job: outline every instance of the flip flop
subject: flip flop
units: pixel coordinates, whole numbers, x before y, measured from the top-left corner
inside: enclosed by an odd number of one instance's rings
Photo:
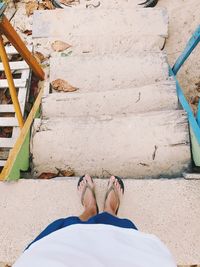
[[[118,201],[118,207],[116,211],[115,215],[117,215],[120,205],[120,200],[119,195],[115,188],[113,184],[108,188],[108,189],[105,196],[104,205],[105,207],[105,203],[108,197],[108,196],[112,190],[113,190]],[[118,182],[122,190],[122,194],[124,194],[124,184],[122,180],[123,179],[117,176],[113,176],[118,180]],[[108,183],[108,187],[110,182],[110,180]]]
[[[88,182],[86,183],[81,196],[81,203],[84,207],[84,202],[83,204],[85,194],[88,188],[90,191],[91,191],[96,201],[96,197],[95,193],[94,188],[91,187],[88,183]],[[83,180],[85,176],[84,174],[83,176],[81,176],[78,182],[77,187],[78,188],[80,184]],[[97,204],[96,203],[97,214],[99,213],[99,209]],[[91,178],[91,179],[94,184],[92,177]]]
[[[150,7],[155,7],[157,5],[158,1],[159,0],[146,0],[145,2],[137,4],[140,5],[145,5],[143,7],[147,8]]]

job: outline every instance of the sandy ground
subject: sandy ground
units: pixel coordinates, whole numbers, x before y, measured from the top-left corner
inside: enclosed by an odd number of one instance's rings
[[[159,0],[158,6],[167,8],[169,16],[169,37],[166,43],[165,49],[168,55],[168,61],[172,67],[177,58],[183,50],[187,42],[190,38],[192,34],[200,23],[200,0]],[[191,103],[193,98],[197,95],[200,97],[200,92],[198,92],[197,88],[194,84],[200,81],[200,43],[193,52],[190,57],[185,63],[179,73],[178,78],[187,98]],[[193,105],[191,106],[195,109]]]

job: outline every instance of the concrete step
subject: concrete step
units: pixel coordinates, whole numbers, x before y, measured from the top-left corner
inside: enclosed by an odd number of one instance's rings
[[[195,181],[191,181],[175,178],[177,179],[139,180],[125,180],[125,193],[119,211],[119,217],[128,218],[135,222],[139,230],[157,235],[161,240],[165,242],[175,257],[177,264],[184,265],[200,262],[200,244],[199,240],[200,226],[200,207],[199,202],[200,180]],[[5,262],[14,262],[18,256],[22,253],[26,246],[30,242],[53,220],[73,215],[80,215],[82,209],[79,198],[76,193],[76,189],[78,178],[73,178],[68,177],[49,180],[40,180],[28,179],[10,183],[0,183],[0,212],[1,216],[0,225],[0,261]],[[107,186],[107,179],[94,179],[96,184],[97,196],[100,211],[102,211],[104,198]]]
[[[115,54],[134,55],[141,52],[148,51],[159,52],[163,47],[165,42],[165,38],[158,36],[152,36],[154,35],[146,36],[136,36],[131,34],[127,35],[122,34],[115,35],[104,35],[106,34],[92,35],[76,36],[72,34],[68,37],[64,36],[59,39],[71,45],[72,46],[61,54],[66,56],[69,52],[75,55],[87,54],[98,55]],[[49,55],[54,56],[60,53],[54,51],[51,46],[54,41],[58,40],[58,38],[52,37],[46,38],[36,38],[33,40],[35,49],[35,51],[38,51],[45,55]]]
[[[88,3],[88,0],[80,0],[78,4],[76,4],[72,5],[73,8],[80,9],[84,8],[90,9],[94,9],[98,7],[98,9],[104,8],[128,8],[133,9],[138,8],[142,8],[142,6],[137,4],[144,2],[145,1],[137,0],[109,0],[111,1],[103,0],[100,1],[96,0],[90,0],[90,3]],[[63,7],[64,7],[66,8],[67,7],[63,5]]]
[[[107,177],[110,173],[119,175],[125,177],[137,178],[154,177],[156,178],[162,176],[170,177],[181,174],[185,169],[189,168],[190,162],[190,149],[188,131],[188,124],[186,115],[183,111],[177,110],[168,111],[152,112],[136,114],[131,114],[119,116],[81,117],[55,118],[44,120],[34,132],[32,139],[32,149],[34,169],[36,176],[43,172],[55,171],[55,167],[64,169],[68,166],[75,170],[75,175],[80,175],[85,173],[89,173],[94,176],[103,176]]]
[[[83,91],[101,91],[125,88],[139,87],[168,79],[168,65],[166,55],[160,52],[161,53],[139,53],[133,56],[112,55],[108,56],[95,56],[89,55],[62,57],[55,57],[50,59],[50,81],[61,79],[67,80],[70,84],[78,88],[80,92]]]
[[[34,26],[33,34],[36,50],[46,54],[52,53],[51,44],[59,38],[72,46],[69,50],[73,52],[73,55],[79,55],[83,53],[97,54],[109,54],[120,53],[133,55],[139,51],[159,51],[163,46],[168,33],[168,18],[165,10],[161,9],[146,10],[140,10],[134,11],[130,9],[116,9],[116,5],[110,4],[115,8],[110,11],[109,15],[107,10],[76,10],[59,10],[40,12],[36,12],[34,16]],[[59,24],[62,23],[59,16],[63,17],[63,22],[67,18],[65,14],[71,15],[71,20],[67,22],[68,27],[63,30],[63,27],[59,28]],[[112,23],[116,21],[114,15],[117,15],[117,18],[121,20],[118,24],[122,25],[118,28]],[[77,29],[77,12],[80,18],[84,19],[84,24],[80,23]],[[103,22],[109,25],[105,27],[99,19],[104,17]],[[135,20],[140,19],[139,26],[133,20],[133,16]],[[98,31],[96,27],[103,27],[103,30]],[[133,29],[140,29],[136,33]],[[131,4],[126,0],[123,4],[127,3]],[[93,21],[90,21],[85,24],[88,19]],[[155,19],[159,21],[155,24]],[[152,27],[148,27],[150,25],[155,25]],[[47,27],[49,31],[45,31]],[[49,20],[47,23],[47,16]],[[85,30],[81,29],[84,27]]]
[[[56,93],[45,96],[42,100],[42,114],[44,118],[62,117],[87,116],[112,115],[126,113],[135,113],[165,110],[170,110],[177,109],[178,106],[175,82],[171,80],[141,87],[126,89],[107,91],[96,92],[80,93]]]
[[[60,37],[74,35],[78,35],[87,36],[103,34],[109,35],[130,34],[134,36],[149,35],[156,35],[164,37],[167,37],[168,31],[168,18],[166,10],[158,8],[152,9],[135,9],[123,8],[125,9],[120,8],[92,9],[62,9],[39,11],[34,12],[33,22],[34,20],[33,29],[33,37]],[[66,28],[62,26],[66,24]]]

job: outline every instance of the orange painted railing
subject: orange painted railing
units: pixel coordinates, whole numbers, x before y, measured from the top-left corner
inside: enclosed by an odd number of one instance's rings
[[[6,77],[8,84],[11,97],[14,107],[16,115],[19,125],[20,128],[22,128],[24,124],[24,122],[22,114],[17,95],[17,92],[14,83],[8,59],[4,45],[2,35],[5,35],[6,37],[16,49],[22,57],[27,63],[35,74],[40,80],[44,80],[45,75],[44,72],[38,63],[35,58],[27,48],[26,46],[8,20],[4,14],[5,8],[6,8],[6,4],[4,3],[0,3],[0,56],[3,64]]]

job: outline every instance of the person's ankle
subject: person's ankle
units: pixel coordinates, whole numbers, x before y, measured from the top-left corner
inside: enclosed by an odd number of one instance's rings
[[[85,207],[85,211],[86,210],[93,216],[97,214],[97,209],[96,205],[93,206]]]
[[[109,207],[105,207],[103,211],[108,213],[112,215],[116,215],[116,212],[113,208]]]

